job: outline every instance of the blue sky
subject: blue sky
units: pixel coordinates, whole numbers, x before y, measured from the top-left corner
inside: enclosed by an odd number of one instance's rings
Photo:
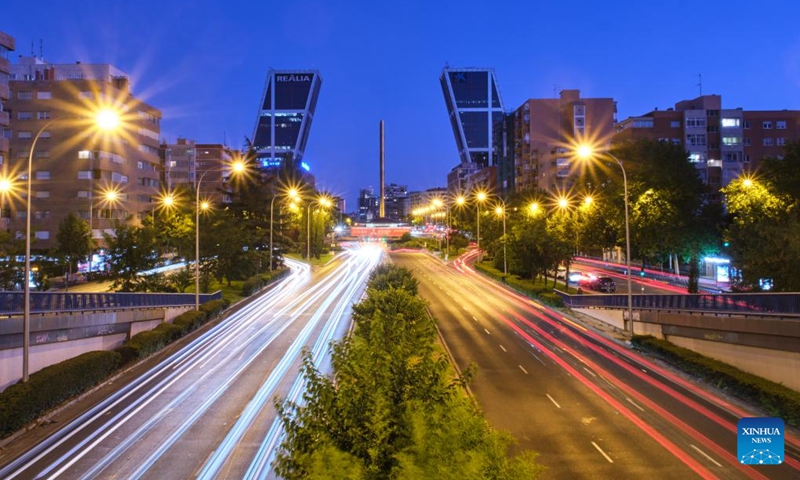
[[[506,109],[516,108],[528,98],[551,98],[560,89],[580,89],[583,97],[613,97],[618,103],[619,120],[699,96],[698,74],[702,74],[702,93],[722,95],[724,108],[765,109],[800,109],[800,5],[794,0],[778,0],[756,3],[744,0],[662,1],[461,1],[275,1],[199,0],[187,2],[141,0],[133,2],[38,0],[33,8],[28,0],[12,0],[0,6],[0,29],[16,38],[18,50],[11,55],[38,53],[41,39],[45,60],[55,63],[111,63],[132,76],[134,93],[163,111],[162,135],[171,141],[180,136],[206,143],[226,142],[237,149],[245,136],[251,137],[267,69],[319,68],[324,80],[306,155],[320,188],[346,197],[348,211],[354,211],[358,188],[378,185],[378,123],[386,120],[386,181],[408,185],[411,191],[445,185],[448,171],[459,162],[438,79],[446,62],[455,67],[494,67]]]

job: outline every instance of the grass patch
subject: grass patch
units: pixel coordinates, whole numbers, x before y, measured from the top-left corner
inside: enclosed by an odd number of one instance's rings
[[[310,266],[320,266],[326,264],[334,258],[334,253],[325,253],[321,254],[320,258],[312,257],[310,262]],[[309,263],[301,254],[295,253],[289,253],[284,255],[287,257],[301,262]]]

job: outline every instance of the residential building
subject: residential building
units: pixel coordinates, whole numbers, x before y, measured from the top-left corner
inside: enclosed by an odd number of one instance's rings
[[[257,153],[257,158],[263,167],[279,167],[289,160],[299,169],[308,172],[311,166],[303,160],[323,78],[318,70],[279,70],[269,69],[265,86],[258,112],[252,143]]]
[[[447,180],[447,189],[451,195],[455,195],[467,192],[470,183],[469,178],[479,170],[478,166],[472,162],[468,164],[458,164],[448,173]]]
[[[727,109],[722,108],[722,97],[718,95],[705,95],[692,100],[684,100],[665,110],[655,110],[640,116],[627,119],[616,125],[615,142],[641,138],[663,141],[683,146],[689,154],[689,159],[696,167],[700,176],[711,192],[716,192],[744,172],[758,170],[761,161],[766,157],[782,158],[783,148],[788,142],[800,141],[800,111],[794,110],[762,111],[746,111],[741,108]],[[719,194],[711,193],[710,199],[719,199]]]
[[[232,201],[228,186],[232,173],[232,166],[235,159],[241,156],[239,151],[233,150],[222,144],[196,144],[196,175],[199,182],[200,197],[209,200],[215,204],[228,203]]]
[[[555,193],[568,191],[573,188],[576,171],[573,151],[577,145],[586,142],[608,144],[614,132],[616,105],[612,98],[581,98],[579,90],[562,90],[558,98],[550,99],[529,99],[512,113],[513,118],[506,123],[505,129],[513,128],[513,142],[508,142],[507,148],[514,148],[503,157],[504,162],[513,162],[513,191],[522,192],[538,190]],[[504,181],[510,183],[511,165],[500,165],[500,171],[505,172]],[[510,190],[507,186],[504,191]]]
[[[403,221],[408,214],[405,208],[408,195],[408,190],[407,185],[400,185],[392,183],[385,186],[385,195],[384,202],[385,206],[384,210],[386,219],[396,221]]]
[[[178,138],[175,143],[167,143],[164,139],[160,146],[160,157],[162,161],[163,173],[161,181],[167,192],[174,191],[176,187],[187,185],[193,189],[197,179],[196,172],[197,152],[194,140],[188,140],[184,138]]]
[[[361,223],[368,222],[378,218],[379,214],[379,196],[375,195],[372,187],[359,190],[358,203],[358,210],[357,221]]]
[[[421,191],[408,192],[408,213],[418,209],[430,206],[434,199],[440,199],[445,202],[452,202],[452,197],[448,194],[449,190],[441,187],[436,187]]]
[[[60,222],[71,212],[89,221],[93,238],[102,244],[104,232],[113,232],[114,222],[130,218],[139,219],[151,212],[159,190],[160,174],[159,144],[161,112],[132,95],[129,75],[108,64],[52,64],[36,57],[20,57],[20,63],[12,65],[9,82],[11,97],[5,105],[10,113],[10,141],[9,170],[21,178],[27,178],[27,164],[33,141],[38,138],[32,157],[32,195],[30,199],[33,249],[42,251],[53,247]],[[115,106],[121,114],[121,125],[115,132],[99,132],[89,118],[103,105]],[[23,202],[11,202],[11,228],[19,236],[24,236],[27,204]],[[113,199],[108,192],[115,192]]]
[[[9,139],[11,132],[9,129],[9,113],[5,104],[10,98],[9,78],[10,70],[10,66],[9,53],[15,49],[15,42],[14,38],[0,31],[0,179],[4,180],[8,179],[9,172],[8,169]],[[8,192],[0,191],[0,228],[4,229],[8,229],[8,211],[6,207],[6,198],[9,197]]]

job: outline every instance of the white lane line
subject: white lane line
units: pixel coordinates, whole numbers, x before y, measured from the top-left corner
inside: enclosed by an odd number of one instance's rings
[[[707,454],[691,443],[690,446],[691,447],[706,458],[707,459],[719,467],[722,467],[722,465],[716,461],[711,457]]]
[[[547,397],[557,408],[561,409],[561,406],[548,394],[546,394]]]
[[[525,368],[521,365],[518,365],[521,370],[526,374],[528,374],[528,373]]]
[[[637,404],[631,399],[626,397],[626,400],[631,404],[643,412],[645,411],[642,407]]]
[[[472,319],[477,322],[478,321],[476,317],[472,316]]]
[[[484,331],[488,334],[490,334],[490,332],[486,329],[484,327]]]
[[[465,306],[463,306],[464,310],[467,310],[468,312],[468,308]]]
[[[504,347],[503,345],[499,345],[501,349],[505,352],[507,352],[507,351]]]
[[[546,366],[546,365],[536,354],[532,353],[530,354],[535,358],[541,363]]]
[[[592,440],[591,444],[607,459],[609,463],[614,463],[612,459],[594,442]]]
[[[647,373],[647,370],[643,369],[641,369],[642,372]]]
[[[587,368],[585,367],[583,367],[584,370],[594,377],[596,377],[596,374]]]
[[[553,349],[557,351],[558,352],[564,352],[561,349],[554,345],[553,344],[552,349]]]

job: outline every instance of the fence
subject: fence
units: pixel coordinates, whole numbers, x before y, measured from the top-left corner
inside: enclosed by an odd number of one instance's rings
[[[30,292],[30,314],[48,314],[64,312],[102,310],[148,308],[162,308],[195,305],[195,293],[73,293],[51,292]],[[0,316],[14,316],[23,314],[24,306],[24,292],[0,292]],[[220,291],[210,294],[201,294],[199,298],[201,303],[222,298],[222,293]]]

